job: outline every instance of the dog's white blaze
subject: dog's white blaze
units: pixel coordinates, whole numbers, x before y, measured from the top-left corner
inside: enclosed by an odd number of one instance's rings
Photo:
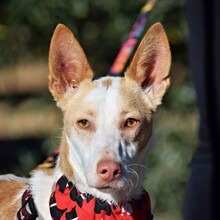
[[[98,107],[97,108],[98,120],[99,124],[101,122],[106,125],[105,126],[105,127],[111,125],[115,118],[116,117],[118,117],[119,109],[119,105],[118,107],[120,96],[119,97],[120,92],[121,78],[116,78],[112,79],[111,77],[104,77],[98,80],[97,81],[98,85],[90,92],[86,98],[86,100],[90,103],[94,103],[94,106]],[[102,82],[108,80],[108,79],[111,80],[112,84],[108,87],[103,85]]]
[[[96,171],[96,167],[99,160],[106,154],[116,161],[120,158],[118,154],[119,140],[120,134],[118,130],[118,125],[120,110],[119,106],[120,98],[119,93],[120,95],[120,78],[116,78],[115,77],[113,81],[110,77],[105,77],[97,81],[98,86],[92,90],[86,98],[89,103],[94,103],[95,108],[97,112],[96,113],[95,123],[96,129],[89,151],[90,160],[86,161],[88,162],[86,166],[89,175],[88,176],[89,181],[95,185],[98,178]],[[112,80],[112,84],[109,87],[103,86],[103,80]]]

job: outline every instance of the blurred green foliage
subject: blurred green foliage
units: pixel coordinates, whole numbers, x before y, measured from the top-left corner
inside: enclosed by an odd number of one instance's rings
[[[1,53],[0,60],[0,66],[7,64],[29,54],[35,57],[47,56],[50,40],[55,27],[59,23],[63,23],[72,30],[83,46],[95,71],[104,74],[115,57],[122,42],[127,37],[140,9],[145,2],[144,0],[134,1],[112,0],[107,0],[103,1],[99,0],[53,0],[55,1],[47,0],[44,1],[40,0],[3,0],[0,4],[0,49]],[[183,8],[184,4],[184,0],[170,0],[168,1],[158,1],[150,17],[147,28],[156,21],[161,21],[165,26],[168,32],[169,37],[173,44],[179,44],[183,42],[186,34],[184,29],[185,25],[184,13]]]
[[[42,59],[47,60],[48,50],[51,37],[55,27],[58,23],[62,23],[69,27],[74,33],[80,42],[86,53],[93,69],[98,75],[105,75],[112,63],[122,43],[127,37],[140,9],[146,0],[140,0],[136,1],[130,0],[52,0],[2,0],[0,4],[0,67],[4,67],[9,65],[13,65],[28,56],[35,60]],[[174,220],[181,219],[185,185],[190,171],[190,163],[193,152],[197,144],[197,126],[198,116],[195,104],[196,95],[189,74],[187,58],[188,58],[187,49],[188,38],[187,25],[185,13],[185,4],[184,0],[158,0],[150,16],[146,30],[155,22],[160,21],[164,26],[170,42],[172,53],[172,66],[171,71],[172,81],[172,85],[168,93],[165,98],[163,105],[155,115],[155,120],[153,136],[149,147],[148,166],[145,185],[151,196],[154,215],[156,220]],[[43,148],[48,148],[52,144],[57,143],[57,138],[54,142],[54,134],[45,138]],[[52,99],[49,95],[41,94],[33,97],[46,105],[47,101]],[[22,154],[21,158],[27,157],[26,162],[32,158],[29,154]]]

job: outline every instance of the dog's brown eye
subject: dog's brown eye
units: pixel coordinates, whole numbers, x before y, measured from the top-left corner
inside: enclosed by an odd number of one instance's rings
[[[126,119],[124,127],[128,127],[128,128],[136,126],[138,122],[138,120],[133,118],[129,118],[127,119]]]
[[[80,120],[76,123],[82,128],[88,128],[90,124],[88,120],[84,119]]]

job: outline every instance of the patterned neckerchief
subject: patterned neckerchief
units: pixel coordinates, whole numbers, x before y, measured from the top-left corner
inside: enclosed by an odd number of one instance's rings
[[[142,197],[138,200],[133,200],[129,202],[123,203],[123,205],[117,205],[111,204],[95,197],[89,194],[79,192],[72,182],[68,180],[65,176],[62,176],[56,184],[55,190],[52,192],[49,203],[51,216],[53,220],[71,220],[69,219],[78,220],[152,220],[153,218],[151,211],[150,199],[148,193],[144,190]]]
[[[16,218],[18,220],[36,220],[38,216],[38,213],[34,203],[34,201],[31,194],[29,187],[23,194],[21,200],[22,205],[20,209],[18,210]]]

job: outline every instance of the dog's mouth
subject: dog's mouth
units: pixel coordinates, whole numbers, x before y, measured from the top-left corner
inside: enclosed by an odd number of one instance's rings
[[[111,190],[117,191],[122,189],[126,187],[127,186],[125,180],[124,182],[123,178],[119,178],[121,179],[118,179],[114,181],[106,183],[97,183],[94,187],[99,190],[102,191],[113,191]]]
[[[104,186],[100,187],[96,187],[96,189],[102,192],[106,193],[110,193],[115,192],[120,190],[120,188],[109,186]]]
[[[115,190],[121,188],[121,187],[114,186],[110,185],[105,185],[103,186],[97,186],[96,188],[100,190]]]

